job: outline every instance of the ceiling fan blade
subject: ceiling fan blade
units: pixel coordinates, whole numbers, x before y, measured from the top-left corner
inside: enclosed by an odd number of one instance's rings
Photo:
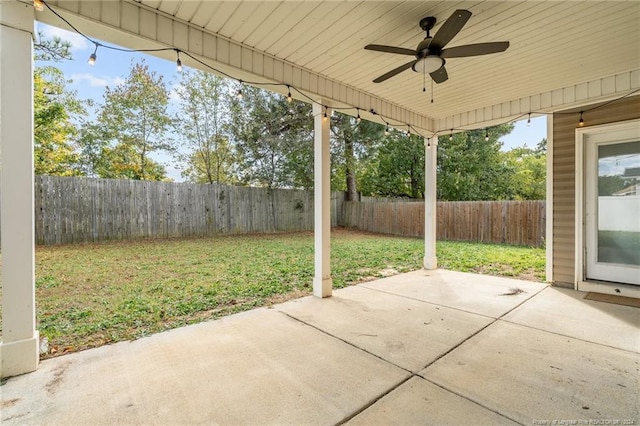
[[[454,38],[463,27],[472,15],[471,11],[460,9],[458,9],[447,19],[434,36],[431,42],[430,47],[441,49]]]
[[[366,46],[363,49],[390,53],[408,55],[415,56],[416,54],[415,50],[400,47],[381,45],[374,44],[370,44]]]
[[[492,42],[472,44],[454,47],[442,50],[440,56],[443,58],[454,58],[476,56],[489,54],[503,52],[509,47],[509,41],[503,42]]]
[[[429,74],[435,83],[439,84],[444,82],[448,79],[448,75],[444,65],[437,70]]]
[[[416,63],[417,63],[417,60],[413,60],[394,69],[388,72],[373,80],[374,83],[379,83],[384,81],[410,68]]]

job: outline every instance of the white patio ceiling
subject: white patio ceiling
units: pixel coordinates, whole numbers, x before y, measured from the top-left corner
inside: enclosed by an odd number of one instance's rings
[[[417,128],[434,131],[456,128],[478,128],[534,111],[554,111],[622,96],[640,87],[640,3],[636,1],[504,1],[224,1],[126,1],[48,2],[71,20],[85,18],[79,25],[91,35],[132,47],[154,47],[153,42],[191,52],[216,67],[244,80],[283,82],[302,89],[311,96],[339,106],[353,106],[365,111],[372,109],[395,122],[410,123]],[[430,84],[427,76],[427,93],[423,92],[423,77],[409,70],[380,84],[371,83],[374,78],[408,61],[412,57],[363,50],[364,46],[371,43],[400,46],[414,49],[425,35],[417,23],[425,16],[435,16],[438,21],[432,33],[457,9],[469,9],[474,15],[447,47],[480,42],[510,41],[510,48],[504,52],[485,56],[447,60],[448,81],[434,85],[435,103],[430,102]],[[63,27],[58,18],[44,12],[38,19]],[[175,54],[169,52],[165,57],[175,60]],[[362,112],[364,118],[373,118]]]

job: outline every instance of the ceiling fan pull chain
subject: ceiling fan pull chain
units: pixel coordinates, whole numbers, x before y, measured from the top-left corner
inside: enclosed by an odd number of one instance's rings
[[[434,103],[434,93],[433,82],[433,78],[431,81],[431,103]]]
[[[427,69],[423,68],[423,92],[427,91],[426,90],[426,70]]]

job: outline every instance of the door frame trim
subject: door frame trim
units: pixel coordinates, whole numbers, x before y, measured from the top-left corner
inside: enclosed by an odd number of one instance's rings
[[[575,278],[574,289],[581,291],[588,291],[636,298],[640,298],[640,286],[636,285],[586,279],[586,225],[585,214],[586,210],[585,179],[586,160],[585,155],[585,140],[588,135],[598,134],[631,129],[637,129],[640,125],[640,119],[630,120],[575,129],[575,258],[574,274]]]

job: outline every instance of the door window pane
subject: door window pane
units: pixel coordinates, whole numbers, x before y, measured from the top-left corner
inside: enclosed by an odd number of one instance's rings
[[[598,189],[597,210],[598,214],[597,257],[597,262],[631,265],[640,265],[640,141],[598,145]]]

